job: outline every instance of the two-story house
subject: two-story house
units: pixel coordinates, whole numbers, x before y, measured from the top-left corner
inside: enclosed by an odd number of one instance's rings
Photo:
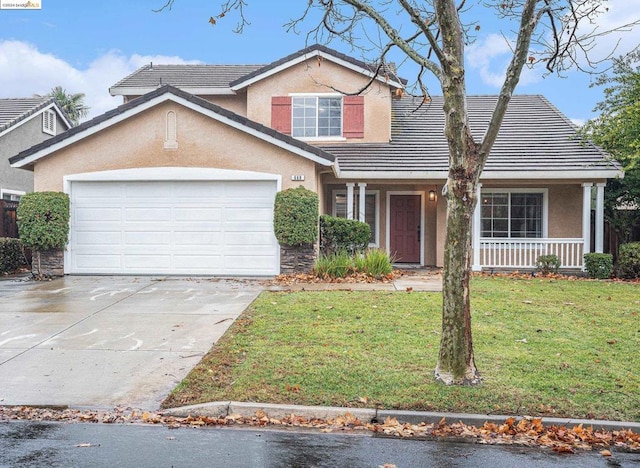
[[[31,98],[0,98],[0,199],[16,201],[24,194],[33,190],[33,175],[31,171],[12,168],[9,163],[9,158],[28,148],[63,132],[71,128],[71,123],[52,97],[33,97]]]
[[[123,105],[11,158],[13,166],[34,170],[36,190],[62,190],[70,194],[72,211],[70,242],[64,258],[66,273],[272,275],[280,272],[280,253],[272,228],[273,203],[276,191],[301,185],[320,194],[321,212],[366,221],[372,228],[371,244],[390,251],[400,263],[441,266],[444,246],[446,201],[440,194],[446,180],[448,156],[441,97],[424,103],[403,93],[404,81],[387,68],[380,74],[369,65],[317,44],[267,65],[146,65],[110,88],[111,94],[123,96]],[[474,268],[530,268],[540,254],[557,253],[565,268],[582,268],[582,255],[590,249],[592,188],[596,195],[595,250],[602,250],[604,182],[623,173],[600,148],[577,141],[573,124],[541,96],[514,96],[481,181],[481,198],[474,221]],[[495,96],[473,96],[468,99],[472,130],[480,138],[495,101]]]

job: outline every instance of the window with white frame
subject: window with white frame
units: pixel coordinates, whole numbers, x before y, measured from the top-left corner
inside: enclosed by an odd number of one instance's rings
[[[365,195],[365,221],[370,227],[371,231],[370,246],[378,246],[377,220],[378,216],[378,191],[373,192],[367,192]],[[347,218],[347,198],[346,191],[334,191],[332,212],[333,216]],[[359,216],[360,196],[358,192],[354,192],[354,200],[353,205],[354,215],[354,219],[358,220]]]
[[[518,190],[496,189],[494,190],[483,190],[481,194],[481,236],[493,238],[542,238],[546,236],[546,190]]]
[[[56,116],[54,111],[50,110],[45,110],[42,114],[42,128],[43,132],[51,135],[55,135],[56,131]]]
[[[327,137],[338,137],[342,136],[342,97],[338,96],[294,96],[292,99],[292,136],[302,138]]]
[[[25,192],[13,190],[5,189],[0,189],[0,199],[10,201],[19,201],[24,194],[25,194]]]

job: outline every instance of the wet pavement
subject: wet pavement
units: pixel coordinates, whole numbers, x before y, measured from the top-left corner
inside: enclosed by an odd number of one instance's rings
[[[123,405],[156,410],[162,400],[224,333],[237,317],[262,291],[262,286],[256,281],[185,278],[67,276],[46,282],[27,281],[23,279],[0,281],[0,405],[35,405],[87,407],[111,407]]]
[[[0,423],[0,466],[75,466],[108,467],[173,466],[177,467],[200,466],[251,467],[377,467],[387,465],[398,467],[496,467],[631,467],[640,464],[640,454],[616,452],[610,457],[603,457],[597,451],[559,454],[547,449],[510,446],[496,446],[466,443],[374,437],[368,434],[324,433],[317,431],[293,431],[222,428],[188,428],[172,429],[156,426],[45,423],[13,421]]]

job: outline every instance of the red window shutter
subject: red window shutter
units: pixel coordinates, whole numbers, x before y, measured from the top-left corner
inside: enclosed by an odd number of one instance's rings
[[[343,101],[343,136],[346,138],[364,138],[364,96],[344,96]]]
[[[287,135],[291,135],[291,121],[292,117],[291,112],[292,102],[291,97],[287,96],[272,96],[271,119],[271,127],[276,130]]]

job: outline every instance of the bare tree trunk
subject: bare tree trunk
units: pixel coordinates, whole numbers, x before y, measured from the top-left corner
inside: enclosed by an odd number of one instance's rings
[[[468,193],[463,196],[449,196],[447,206],[447,223],[444,259],[443,288],[442,332],[438,362],[435,373],[437,379],[448,385],[476,384],[481,382],[474,361],[471,325],[470,296],[470,273],[472,245],[472,221],[476,195]],[[449,191],[455,192],[468,191],[466,185],[450,176],[448,182]]]

